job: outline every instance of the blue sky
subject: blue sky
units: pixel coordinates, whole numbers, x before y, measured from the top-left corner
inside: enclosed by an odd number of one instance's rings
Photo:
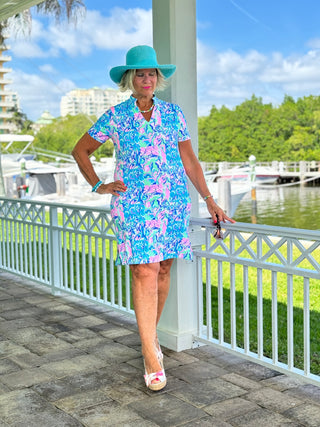
[[[198,86],[198,115],[208,115],[213,104],[218,107],[224,105],[231,108],[250,98],[253,93],[267,103],[280,104],[285,94],[297,97],[320,94],[320,2],[311,0],[197,0],[197,50]],[[63,24],[57,25],[54,20],[33,14],[33,24],[30,36],[24,35],[15,38],[11,37],[8,43],[12,48],[7,52],[13,58],[9,66],[14,70],[9,76],[14,80],[11,89],[17,91],[21,100],[21,109],[31,120],[36,120],[45,109],[55,116],[60,116],[60,100],[62,95],[74,88],[104,87],[116,87],[109,78],[108,71],[113,65],[122,65],[125,61],[125,53],[131,46],[139,44],[152,44],[152,0],[85,0],[87,11],[83,18],[79,18],[77,26]]]

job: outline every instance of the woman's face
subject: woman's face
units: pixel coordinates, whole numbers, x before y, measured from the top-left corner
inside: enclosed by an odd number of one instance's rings
[[[136,70],[136,72],[135,76],[133,80],[133,84],[135,91],[135,93],[139,96],[150,96],[152,97],[157,85],[157,73],[156,69],[143,69],[139,70]]]

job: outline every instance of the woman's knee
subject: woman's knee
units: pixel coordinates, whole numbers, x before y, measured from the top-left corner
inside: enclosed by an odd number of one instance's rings
[[[159,273],[160,269],[160,264],[158,263],[151,263],[149,264],[138,264],[130,265],[130,268],[134,279],[139,280],[141,280],[149,278],[156,278]]]
[[[159,275],[166,275],[170,274],[171,267],[173,262],[173,259],[166,259],[168,260],[161,261],[160,264]]]

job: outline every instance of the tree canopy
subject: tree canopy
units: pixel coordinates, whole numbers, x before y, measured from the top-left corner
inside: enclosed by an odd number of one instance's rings
[[[70,154],[75,145],[82,135],[91,127],[92,123],[86,115],[81,114],[74,116],[70,116],[55,118],[52,123],[41,128],[35,136],[33,147],[57,152],[65,154]],[[113,150],[113,145],[111,141],[108,141],[102,145],[94,154],[94,155],[98,161],[102,157],[108,157],[112,156]],[[92,116],[93,121],[97,119]]]
[[[225,161],[246,161],[252,153],[258,161],[280,160],[285,161],[312,160],[320,158],[320,96],[311,96],[300,98],[296,101],[290,96],[286,95],[281,105],[275,107],[270,104],[263,104],[262,99],[253,95],[251,99],[244,102],[231,110],[224,106],[218,109],[213,105],[209,116],[199,118],[199,160],[210,162]]]

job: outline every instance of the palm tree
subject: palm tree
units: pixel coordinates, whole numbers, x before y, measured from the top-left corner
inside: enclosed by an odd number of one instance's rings
[[[85,5],[83,0],[46,0],[35,6],[38,12],[48,15],[53,15],[58,22],[65,17],[70,22],[72,21],[76,23],[77,19],[85,13]],[[0,22],[0,45],[4,43],[4,35],[10,24],[10,33],[14,33],[16,35],[30,33],[31,29],[32,19],[31,8],[10,18]]]

